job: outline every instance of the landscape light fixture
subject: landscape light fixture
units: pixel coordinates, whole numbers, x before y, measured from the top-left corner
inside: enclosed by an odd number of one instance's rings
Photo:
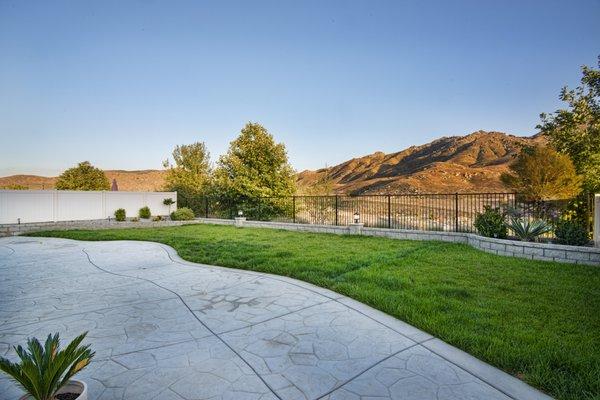
[[[354,223],[357,224],[360,222],[360,215],[358,211],[354,213]]]

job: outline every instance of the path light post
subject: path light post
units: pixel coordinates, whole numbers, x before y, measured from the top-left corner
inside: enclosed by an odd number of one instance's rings
[[[353,223],[349,224],[349,234],[354,235],[361,235],[364,224],[360,222],[360,212],[356,211],[353,216]]]
[[[238,215],[235,219],[234,225],[237,227],[243,227],[246,220],[246,218],[242,215],[244,215],[242,210],[238,210]]]

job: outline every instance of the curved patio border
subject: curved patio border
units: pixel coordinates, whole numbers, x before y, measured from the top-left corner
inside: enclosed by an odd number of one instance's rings
[[[50,240],[69,241],[79,244],[89,263],[108,274],[142,280],[171,292],[194,314],[184,299],[174,290],[161,286],[161,282],[156,282],[152,279],[138,275],[107,270],[93,262],[85,243],[101,244],[114,243],[149,244],[163,250],[172,263],[198,268],[248,275],[292,285],[324,297],[331,303],[337,303],[340,308],[351,310],[365,317],[386,328],[410,340],[413,346],[420,346],[449,363],[478,379],[512,399],[533,400],[551,399],[542,393],[518,379],[496,368],[489,365],[466,353],[408,324],[359,302],[337,293],[303,281],[278,275],[218,266],[196,263],[185,260],[179,256],[175,249],[165,244],[147,241],[124,240],[114,241],[98,241],[90,242],[67,239],[51,239],[43,238],[43,240]],[[334,387],[330,392],[324,394],[318,398],[326,398],[336,390],[360,378],[370,379],[369,374],[374,368],[387,362],[396,352],[387,357],[382,359],[351,377],[342,385]],[[245,362],[252,368],[250,364],[223,340],[219,335],[228,334],[232,331],[221,333],[211,331],[213,335],[222,341],[236,353],[241,360]],[[0,239],[0,246],[13,250],[4,257],[10,258],[15,252],[9,244],[10,239],[4,240]],[[196,316],[201,325],[208,326]],[[243,338],[246,332],[242,330],[240,334]],[[260,375],[255,371],[256,375],[262,379]],[[256,323],[261,324],[265,321]]]
[[[302,287],[329,298],[334,301],[340,303],[353,310],[396,332],[413,340],[433,353],[471,374],[506,395],[514,399],[525,400],[547,400],[552,398],[513,376],[504,372],[449,344],[415,327],[360,302],[330,290],[299,280],[283,276],[239,269],[191,262],[181,258],[174,248],[164,244],[155,242],[147,242],[156,244],[165,249],[172,261],[192,266],[202,266],[245,273],[269,278]]]

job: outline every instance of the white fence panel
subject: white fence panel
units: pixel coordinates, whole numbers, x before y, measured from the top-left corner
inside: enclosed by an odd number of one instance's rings
[[[146,206],[150,208],[152,215],[168,215],[169,207],[163,204],[164,199],[171,198],[177,202],[177,192],[125,192],[93,191],[66,191],[0,190],[0,224],[41,222],[102,219],[114,216],[115,209],[125,208],[128,217],[137,216],[140,208]],[[171,206],[171,211],[176,210],[176,205]]]
[[[114,216],[114,211],[120,208],[125,209],[127,217],[137,217],[140,208],[147,205],[146,203],[144,194],[139,192],[112,192],[111,194],[106,196],[106,203],[105,218]],[[160,215],[167,214],[165,213]]]
[[[55,221],[78,220],[100,219],[105,218],[103,211],[103,198],[104,192],[91,191],[71,192],[56,191],[56,214]]]

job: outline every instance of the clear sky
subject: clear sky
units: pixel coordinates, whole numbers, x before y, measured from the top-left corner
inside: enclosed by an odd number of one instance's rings
[[[214,161],[226,148],[247,121],[259,122],[287,146],[290,161],[296,169],[317,168],[381,150],[389,153],[442,136],[466,134],[479,129],[503,131],[518,135],[533,135],[541,111],[551,112],[561,105],[557,98],[561,86],[578,84],[581,64],[594,65],[600,52],[600,1],[364,1],[146,1],[52,1],[0,0],[0,174],[33,173],[52,175],[84,159],[104,169],[158,169],[175,145],[205,140]]]

